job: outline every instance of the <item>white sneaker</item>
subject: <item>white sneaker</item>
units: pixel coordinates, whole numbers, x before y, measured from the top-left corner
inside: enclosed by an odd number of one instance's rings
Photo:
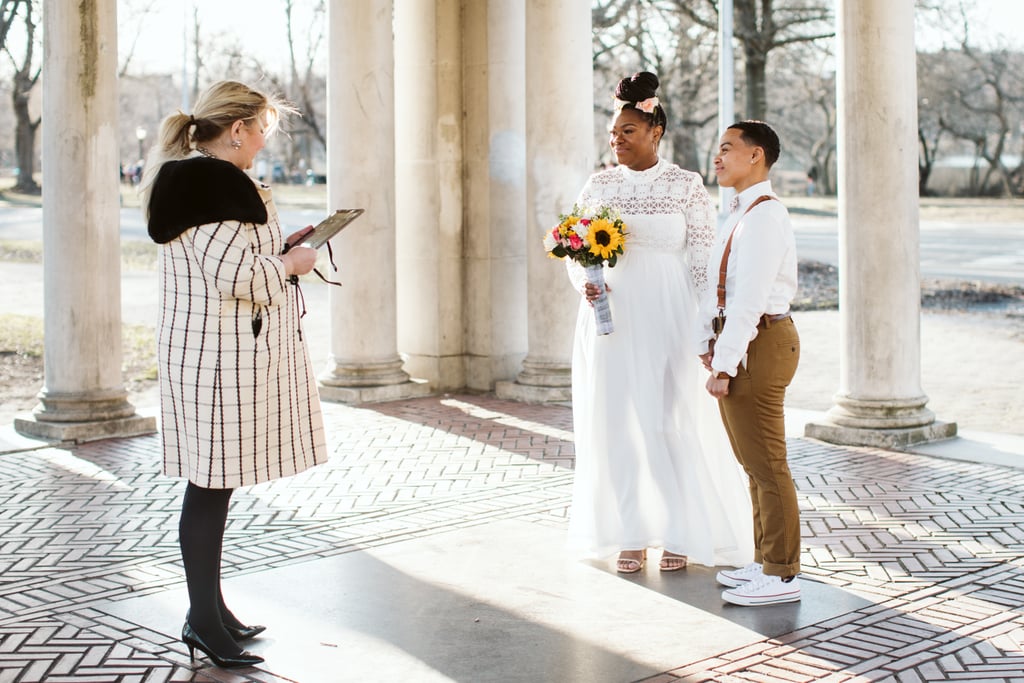
[[[733,588],[743,585],[750,581],[763,575],[761,563],[753,562],[741,568],[718,571],[716,578],[717,582],[722,585]]]
[[[776,604],[799,601],[801,597],[801,591],[798,578],[794,577],[788,582],[783,581],[782,577],[763,575],[761,577],[751,580],[741,586],[722,591],[722,599],[730,603],[743,606],[755,606]]]

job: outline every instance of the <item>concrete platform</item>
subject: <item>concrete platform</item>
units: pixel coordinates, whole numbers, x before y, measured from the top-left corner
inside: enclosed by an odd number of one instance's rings
[[[502,521],[235,578],[224,586],[228,598],[270,629],[248,647],[266,658],[268,671],[295,681],[634,681],[666,671],[682,661],[713,656],[724,649],[739,648],[862,608],[871,603],[839,588],[804,581],[805,601],[756,611],[723,604],[712,569],[696,567],[662,576],[655,563],[637,575],[619,576],[608,563],[578,563],[564,556],[564,531],[517,521]],[[99,610],[173,638],[179,633],[187,594],[180,589],[105,605]]]

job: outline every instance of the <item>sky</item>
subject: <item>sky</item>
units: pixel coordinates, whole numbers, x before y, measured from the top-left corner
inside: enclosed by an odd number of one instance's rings
[[[131,72],[177,72],[181,70],[185,27],[191,32],[193,9],[198,13],[202,34],[205,40],[233,40],[271,68],[287,65],[287,45],[285,25],[284,3],[278,0],[119,0],[118,4],[119,48],[123,60],[134,38],[138,36],[131,63]],[[312,13],[310,0],[294,0],[297,28],[305,28]],[[152,6],[145,15],[139,17],[139,7]]]
[[[123,59],[134,37],[138,36],[132,63],[132,72],[180,72],[182,67],[183,33],[186,23],[191,23],[191,15],[194,8],[198,11],[203,32],[207,38],[234,39],[270,68],[286,65],[286,45],[283,2],[278,0],[119,0],[118,14],[120,48]],[[1024,26],[1024,0],[973,0],[971,38],[980,41],[1002,41],[1011,46],[1024,48],[1024,38],[1020,29]],[[298,27],[309,21],[311,0],[294,0]],[[937,46],[933,33],[922,27],[917,36],[917,46],[927,49]],[[138,9],[150,4],[153,8],[141,20],[137,18]],[[418,0],[395,0],[396,4]]]
[[[1021,28],[1024,24],[1024,0],[975,0],[964,4],[974,6],[969,8],[969,16],[972,20],[969,29],[972,43],[977,43],[984,46],[988,43],[1020,48],[1024,48],[1024,38],[1021,34]],[[917,44],[920,49],[928,49],[936,46],[935,36],[920,20],[918,24]],[[946,17],[958,22],[960,18]]]

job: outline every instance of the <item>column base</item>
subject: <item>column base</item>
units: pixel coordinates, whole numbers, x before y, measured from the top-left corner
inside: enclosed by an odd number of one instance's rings
[[[805,428],[803,436],[838,445],[877,447],[885,449],[900,449],[911,445],[954,438],[957,433],[957,424],[936,421],[928,425],[908,428],[878,429],[844,426],[826,421],[821,423],[808,423]]]
[[[327,401],[352,405],[418,398],[428,396],[432,393],[430,385],[424,380],[411,379],[403,383],[377,386],[363,386],[357,387],[320,384],[319,389],[320,399]]]
[[[528,358],[523,362],[523,369],[514,381],[500,381],[495,383],[495,393],[498,398],[529,403],[554,403],[571,401],[571,367],[563,362],[553,362],[535,361]]]
[[[386,361],[359,363],[346,363],[332,362],[332,368],[322,374],[319,378],[319,393],[322,400],[353,405],[423,397],[431,394],[431,388],[427,380],[413,379],[402,369],[402,360],[396,357]]]
[[[60,423],[66,422],[75,423],[113,421],[133,417],[137,409],[127,400],[128,394],[124,389],[72,392],[53,392],[43,389],[38,396],[40,404],[32,413],[39,422]]]
[[[936,421],[934,413],[925,407],[928,399],[923,395],[910,398],[876,399],[861,399],[843,394],[835,396],[835,406],[829,410],[822,422],[805,425],[804,436],[840,445],[898,448],[914,444],[951,438],[956,435],[956,424]]]
[[[558,387],[531,385],[508,381],[500,381],[495,383],[495,394],[499,399],[510,400],[526,403],[542,404],[551,403],[571,402],[571,387]]]
[[[136,414],[126,417],[111,419],[76,422],[63,422],[47,421],[38,414],[31,414],[24,417],[16,417],[14,421],[15,431],[24,436],[54,442],[71,443],[81,443],[111,438],[126,438],[157,433],[157,420],[155,416],[144,416]]]

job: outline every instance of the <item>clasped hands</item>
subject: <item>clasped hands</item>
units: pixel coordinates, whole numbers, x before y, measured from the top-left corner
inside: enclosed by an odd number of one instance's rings
[[[706,388],[709,393],[718,400],[728,395],[730,378],[717,379],[714,374],[710,375],[706,383]],[[590,306],[601,294],[601,288],[593,283],[587,282],[584,288],[584,294]],[[709,341],[709,351],[699,356],[705,369],[713,373],[713,369],[711,365],[714,355],[714,340]],[[605,292],[611,292],[611,289],[606,283],[605,288]]]
[[[717,379],[711,364],[714,356],[714,340],[709,341],[709,348],[708,352],[699,356],[705,369],[712,373],[706,381],[706,388],[709,393],[717,399],[725,398],[729,392],[729,388],[730,378]]]

